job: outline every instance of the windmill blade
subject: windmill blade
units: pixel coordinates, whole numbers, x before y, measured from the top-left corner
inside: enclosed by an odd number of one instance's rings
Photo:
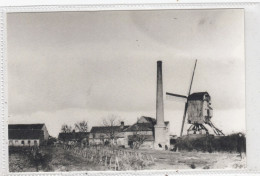
[[[182,136],[183,132],[184,125],[185,121],[186,114],[187,112],[188,104],[186,101],[184,111],[182,124],[181,129],[180,138]]]
[[[187,98],[185,105],[184,113],[183,118],[181,129],[180,137],[181,135],[182,137],[184,125],[187,111],[188,105],[188,100]],[[197,62],[197,60],[196,58],[194,67],[193,71],[190,85],[188,95],[189,98],[191,90],[194,76]]]
[[[196,58],[195,63],[192,75],[191,80],[190,86],[189,88],[188,97],[190,94],[191,90],[194,76],[197,63],[197,59]]]
[[[171,100],[179,102],[186,102],[187,100],[187,96],[176,94],[171,93],[167,92],[166,93],[166,98],[167,100]]]

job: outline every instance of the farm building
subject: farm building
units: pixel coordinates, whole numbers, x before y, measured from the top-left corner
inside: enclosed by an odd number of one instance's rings
[[[154,118],[142,116],[137,121],[137,122],[128,128],[124,130],[125,147],[132,147],[136,144],[134,143],[140,143],[140,147],[143,148],[154,148],[155,136],[155,129],[156,121]],[[169,132],[169,122],[165,122],[166,130],[167,135]],[[160,144],[160,148],[165,148],[165,146],[161,145]]]
[[[124,129],[125,142],[125,146],[133,148],[136,144],[134,143],[137,143],[139,141],[141,142],[143,147],[145,146],[149,148],[150,148],[153,146],[154,138],[154,125],[156,124],[156,120],[150,117],[147,117],[143,116],[137,120],[137,122],[125,130]]]
[[[72,131],[74,132],[66,133],[59,133],[58,138],[60,141],[65,142],[72,142],[70,141],[76,142],[74,141],[81,142],[87,144],[88,144],[89,132],[78,132]]]
[[[142,116],[137,121],[137,122],[130,126],[125,126],[123,122],[122,121],[120,126],[96,126],[91,129],[89,137],[89,143],[92,144],[103,144],[107,141],[112,142],[112,143],[120,146],[124,146],[126,148],[131,148],[135,147],[135,145],[139,143],[140,147],[143,148],[152,148],[154,147],[155,135],[155,129],[156,121],[154,118]],[[167,135],[169,132],[169,122],[165,122],[166,129]],[[164,148],[166,146],[161,145],[161,148]]]
[[[45,124],[9,124],[8,127],[8,132],[9,146],[29,146],[46,144],[48,140],[49,136],[49,134]]]
[[[125,144],[121,142],[124,141],[124,135],[123,131],[130,126],[124,126],[124,122],[120,122],[122,123],[118,126],[96,126],[92,127],[92,128],[89,135],[89,143],[92,144],[103,144],[107,141],[109,141],[111,143],[119,145],[123,145]]]

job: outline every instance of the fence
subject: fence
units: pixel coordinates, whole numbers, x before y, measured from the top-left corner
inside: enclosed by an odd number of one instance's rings
[[[91,146],[83,147],[77,146],[75,143],[74,145],[64,144],[63,149],[70,151],[74,154],[78,156],[83,157],[87,159],[87,162],[92,162],[92,163],[101,165],[106,167],[110,170],[140,170],[146,167],[146,166],[153,165],[154,163],[154,159],[151,155],[145,154],[141,152],[122,149],[114,148],[116,147],[98,146]]]

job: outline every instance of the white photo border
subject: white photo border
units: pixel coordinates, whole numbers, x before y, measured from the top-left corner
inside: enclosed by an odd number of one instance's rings
[[[260,175],[260,144],[258,137],[260,134],[260,118],[257,116],[260,115],[260,109],[256,106],[260,104],[260,87],[258,75],[260,76],[260,51],[259,47],[260,41],[260,3],[255,2],[239,3],[231,2],[233,3],[189,3],[141,4],[114,4],[82,5],[70,5],[48,6],[31,6],[9,7],[0,7],[0,57],[1,91],[0,95],[1,99],[0,110],[1,110],[0,131],[0,173],[8,175],[80,175],[98,175],[102,176],[109,175],[119,176],[124,175],[239,175]],[[33,173],[9,173],[8,162],[8,92],[7,69],[7,26],[6,16],[8,13],[25,12],[43,12],[76,11],[93,11],[116,10],[147,10],[180,9],[231,9],[237,8],[244,9],[245,15],[245,50],[246,84],[246,114],[247,158],[247,169],[239,170],[188,170],[156,171],[117,171],[115,172],[105,171],[67,172],[49,172],[45,173],[41,172]]]

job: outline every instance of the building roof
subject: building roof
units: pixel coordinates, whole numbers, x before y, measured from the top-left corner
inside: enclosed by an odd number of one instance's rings
[[[135,131],[153,131],[154,129],[154,125],[150,123],[136,123],[126,129],[124,131],[128,132]]]
[[[91,133],[105,133],[113,131],[116,132],[121,132],[125,129],[129,127],[130,126],[123,126],[123,128],[120,128],[120,126],[93,126],[90,132]]]
[[[9,129],[8,132],[8,138],[11,139],[39,139],[43,138],[44,134],[43,130],[38,130],[22,129]]]
[[[208,92],[194,92],[196,93],[192,93],[189,97],[188,95],[188,100],[203,100],[204,99],[204,95],[208,95],[209,96]]]
[[[74,132],[69,133],[59,133],[58,138],[58,139],[63,140],[80,140],[84,138],[87,138],[89,134],[89,132]]]
[[[141,122],[138,123],[138,122],[129,127],[124,130],[125,132],[146,131],[153,131],[154,129],[155,124],[156,126],[156,119],[155,119],[151,117],[142,116],[141,118],[143,118],[148,122],[142,123],[143,122],[139,123]],[[169,123],[169,121],[165,121],[165,122],[166,127]]]
[[[27,130],[41,130],[45,124],[9,124],[8,127],[8,129],[13,129],[14,131],[14,129],[18,130],[16,129]]]
[[[156,119],[152,118],[153,117],[141,116],[150,123],[154,125],[156,124]]]

